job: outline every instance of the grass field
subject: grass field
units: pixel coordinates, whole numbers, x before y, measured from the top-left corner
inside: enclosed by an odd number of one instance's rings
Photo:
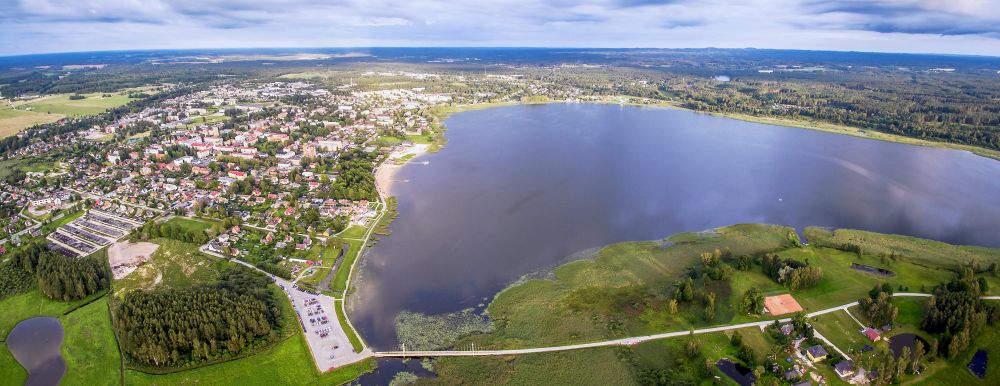
[[[172,224],[180,226],[183,229],[187,231],[204,231],[209,229],[214,225],[211,222],[204,220],[182,217],[173,217],[164,224]]]
[[[922,266],[928,266],[954,268],[966,262],[973,261],[985,266],[993,262],[1000,262],[1000,249],[995,249],[970,246],[958,246],[935,241],[900,235],[891,235],[857,230],[839,229],[831,232],[820,228],[810,227],[805,229],[804,233],[812,244],[833,247],[838,247],[845,244],[853,244],[861,247],[864,254],[874,256],[889,255],[893,253],[899,256],[901,260]]]
[[[125,370],[125,384],[130,385],[230,385],[237,384],[243,386],[298,385],[337,385],[349,382],[374,368],[374,360],[367,360],[326,373],[319,373],[316,369],[304,338],[300,332],[269,349],[248,357],[215,365],[163,375],[151,375],[132,370]]]
[[[6,298],[0,302],[0,336],[4,339],[18,322],[35,316],[50,316],[57,317],[81,305],[103,296],[104,292],[99,293],[83,299],[69,302],[61,302],[48,299],[37,289],[26,293]]]
[[[218,269],[221,264],[226,264],[225,261],[200,253],[197,245],[164,238],[150,240],[150,242],[160,245],[148,261],[126,277],[115,281],[115,294],[119,295],[131,290],[157,287],[174,288],[184,288],[196,285],[214,282],[218,276]],[[202,224],[199,222],[191,222],[195,224]]]
[[[555,280],[530,280],[508,288],[497,296],[489,307],[489,313],[497,326],[497,330],[477,346],[495,348],[531,347],[592,341],[621,336],[633,336],[656,332],[683,330],[695,325],[706,325],[702,320],[686,318],[690,312],[683,310],[674,316],[654,304],[664,301],[649,293],[659,293],[672,285],[685,270],[697,260],[700,253],[727,248],[737,254],[752,253],[780,249],[789,245],[789,228],[761,225],[737,225],[718,229],[715,233],[688,233],[670,237],[673,246],[666,247],[660,242],[630,242],[610,245],[602,249],[594,260],[584,260],[565,264],[555,270]],[[724,295],[719,301],[719,309],[729,309]],[[724,316],[714,322],[722,324],[728,320]],[[649,303],[650,307],[633,307],[637,304]]]
[[[6,344],[0,343],[0,386],[19,386],[24,385],[27,379],[27,372],[17,361],[9,351]]]
[[[859,332],[860,327],[846,312],[838,311],[808,319],[813,327],[835,345],[849,355],[860,350],[866,344],[875,345]]]
[[[42,113],[59,114],[69,116],[96,115],[109,109],[123,105],[135,99],[130,98],[126,95],[112,94],[108,97],[103,97],[101,93],[92,93],[90,94],[83,94],[86,98],[78,100],[73,100],[69,99],[72,94],[59,94],[46,96],[19,104],[15,103],[20,111],[29,108],[36,112]]]
[[[64,342],[62,346],[62,354],[67,364],[67,372],[60,384],[88,386],[107,385],[120,385],[120,369],[121,361],[110,319],[107,296],[61,317],[61,323],[64,329]]]
[[[344,238],[362,239],[367,231],[367,228],[360,226],[356,225],[352,225],[344,230],[344,231],[336,236]]]
[[[134,99],[125,95],[113,94],[109,97],[102,97],[102,93],[85,94],[86,98],[79,100],[69,100],[70,94],[59,94],[45,96],[31,100],[14,102],[14,109],[6,101],[0,107],[0,138],[15,134],[20,131],[36,124],[53,122],[68,116],[94,115],[125,104]]]

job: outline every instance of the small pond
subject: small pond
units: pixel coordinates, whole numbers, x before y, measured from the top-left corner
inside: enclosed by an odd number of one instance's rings
[[[988,355],[986,350],[981,349],[976,352],[971,360],[967,366],[971,373],[980,379],[984,379],[986,375]]]
[[[65,373],[67,368],[65,361],[61,356],[60,347],[64,337],[63,329],[58,319],[50,317],[36,317],[19,322],[8,336],[6,343],[10,351],[17,361],[27,370],[29,375],[25,386],[39,386],[58,385]]]
[[[895,335],[889,339],[889,345],[891,350],[896,358],[900,357],[901,354],[904,347],[909,347],[911,354],[915,351],[916,341],[922,342],[925,352],[928,348],[930,344],[915,334],[905,333],[903,334]]]
[[[717,361],[716,365],[718,369],[742,386],[750,386],[754,384],[756,380],[751,369],[739,363],[724,358]]]

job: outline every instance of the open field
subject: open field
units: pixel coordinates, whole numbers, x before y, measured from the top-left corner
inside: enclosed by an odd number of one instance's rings
[[[352,225],[344,230],[343,232],[337,235],[338,237],[347,238],[359,239],[363,238],[365,234],[367,229],[364,227],[356,225]]]
[[[4,339],[18,322],[35,316],[48,316],[57,317],[82,305],[104,296],[106,292],[101,292],[79,300],[68,302],[55,301],[47,298],[37,289],[30,292],[10,297],[0,301],[0,338]]]
[[[125,384],[130,385],[227,385],[238,384],[242,386],[299,385],[337,385],[347,383],[374,368],[374,361],[370,359],[326,373],[320,373],[316,370],[301,330],[274,347],[247,357],[219,364],[163,375],[152,375],[133,370],[125,370]]]
[[[65,117],[60,114],[48,114],[31,111],[13,110],[5,105],[0,107],[0,138],[6,137],[16,134],[26,128],[39,124],[54,122]]]
[[[831,231],[814,227],[809,227],[804,230],[806,236],[812,244],[835,248],[845,244],[852,244],[860,246],[865,255],[878,256],[895,254],[899,259],[923,266],[943,266],[947,268],[953,268],[970,261],[978,263],[985,266],[992,262],[1000,261],[1000,249],[994,249],[981,247],[952,245],[936,241],[907,236],[883,234],[858,230],[842,229]]]
[[[584,260],[565,264],[555,270],[555,280],[530,280],[508,288],[496,297],[489,307],[489,312],[498,327],[479,347],[500,348],[516,348],[575,343],[605,339],[610,337],[633,336],[657,332],[682,330],[695,326],[724,323],[733,317],[725,301],[719,300],[717,314],[730,313],[728,317],[718,317],[713,324],[687,315],[700,314],[700,305],[683,306],[675,316],[664,310],[663,295],[686,269],[697,261],[699,253],[728,248],[736,254],[749,254],[785,248],[790,245],[789,228],[763,225],[738,225],[718,229],[714,232],[678,234],[667,239],[674,244],[666,247],[662,242],[633,242],[614,244],[603,248],[594,260]],[[720,287],[720,300],[729,297]]]
[[[183,229],[187,231],[204,231],[210,229],[213,225],[213,223],[208,221],[203,220],[184,217],[174,217],[165,222],[165,224],[178,225]]]
[[[27,379],[27,371],[20,365],[7,348],[6,344],[0,343],[0,385],[7,386],[19,386],[24,385]]]
[[[809,321],[816,330],[825,337],[829,339],[832,343],[849,355],[858,352],[866,344],[875,345],[859,332],[860,327],[846,312],[838,311],[810,318]]]
[[[78,100],[69,100],[70,94],[62,94],[50,95],[30,100],[13,102],[13,108],[5,100],[0,109],[0,138],[15,134],[20,131],[36,124],[53,122],[68,116],[94,115],[125,104],[134,99],[130,98],[126,95],[113,94],[109,97],[103,97],[101,92],[91,94],[85,94],[86,98]]]
[[[108,307],[108,297],[103,297],[60,318],[65,334],[65,339],[61,349],[64,358],[67,364],[67,372],[60,385],[78,385],[85,386],[108,385],[120,385],[120,372],[121,360],[111,322]]]
[[[90,94],[83,94],[85,99],[73,100],[69,99],[72,94],[58,94],[45,96],[32,100],[14,103],[18,110],[30,109],[33,111],[41,113],[60,114],[68,116],[73,116],[94,115],[105,111],[109,109],[123,105],[135,99],[130,98],[126,95],[112,94],[105,98],[102,93],[92,93]]]
[[[147,261],[126,277],[115,281],[115,294],[119,295],[131,290],[157,287],[176,288],[189,287],[214,281],[218,276],[218,264],[225,264],[225,262],[203,254],[197,250],[199,246],[171,239],[159,238],[150,241],[160,246]]]

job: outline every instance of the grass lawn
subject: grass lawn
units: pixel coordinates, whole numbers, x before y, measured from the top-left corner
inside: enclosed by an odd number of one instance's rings
[[[874,346],[866,337],[859,332],[860,327],[846,312],[838,311],[811,318],[809,320],[813,327],[840,349],[849,355],[859,351],[865,344],[870,344]]]
[[[27,377],[27,372],[17,361],[9,351],[6,344],[0,343],[0,385],[20,386],[25,384]]]
[[[895,297],[892,302],[898,307],[898,312],[896,322],[896,326],[904,326],[918,328],[925,315],[925,309],[928,299],[926,298],[904,297]]]
[[[344,238],[362,239],[367,231],[367,228],[360,226],[356,225],[352,225],[344,230],[344,231],[336,236]]]
[[[64,358],[67,364],[67,372],[60,385],[120,385],[120,369],[121,361],[110,319],[107,296],[61,317],[61,321],[65,334],[64,342],[61,349]]]
[[[104,291],[83,299],[69,302],[54,301],[47,298],[38,290],[33,290],[27,293],[12,296],[0,301],[0,336],[6,341],[6,337],[16,324],[28,318],[39,316],[47,316],[58,317],[71,310],[104,295]]]
[[[182,217],[173,217],[164,224],[172,224],[180,226],[183,229],[187,231],[204,231],[209,229],[214,225],[211,222],[204,220]]]
[[[166,238],[158,238],[149,241],[161,246],[152,255],[150,259],[126,277],[115,281],[115,294],[119,295],[131,290],[156,287],[179,288],[191,287],[196,285],[214,282],[218,277],[219,268],[225,261],[200,253],[197,245]]]
[[[371,359],[325,373],[319,373],[314,364],[303,334],[299,332],[272,348],[248,357],[215,365],[163,375],[153,375],[131,370],[125,371],[125,384],[130,385],[230,385],[237,384],[242,386],[299,385],[338,385],[352,381],[361,375],[374,369],[375,362]]]

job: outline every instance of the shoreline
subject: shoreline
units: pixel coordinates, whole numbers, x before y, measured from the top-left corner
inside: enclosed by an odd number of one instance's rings
[[[375,179],[376,188],[380,194],[387,197],[391,196],[392,188],[394,184],[396,175],[400,169],[413,159],[428,153],[430,148],[429,144],[416,144],[401,151],[395,151],[389,155],[387,159],[376,168]]]

